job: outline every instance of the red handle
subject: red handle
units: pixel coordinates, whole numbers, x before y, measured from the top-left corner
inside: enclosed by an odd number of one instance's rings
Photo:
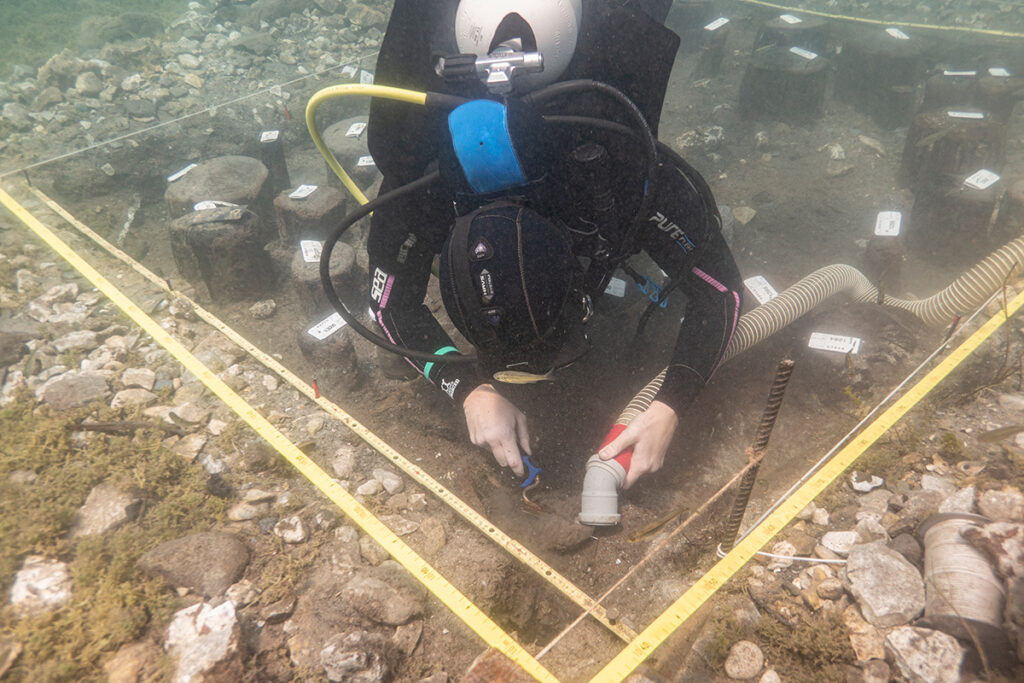
[[[633,452],[633,448],[627,448],[613,458],[617,462],[628,472],[630,467]],[[619,424],[614,425],[605,438],[601,446],[601,450],[615,439],[626,429],[627,425]]]

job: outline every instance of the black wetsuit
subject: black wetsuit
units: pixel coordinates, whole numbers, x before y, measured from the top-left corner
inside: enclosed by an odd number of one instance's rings
[[[742,279],[720,231],[720,219],[702,181],[663,155],[656,177],[650,181],[649,215],[643,216],[635,247],[646,252],[689,299],[663,387],[657,397],[681,413],[711,377],[732,337],[740,310]],[[451,194],[436,186],[381,208],[373,216],[368,244],[370,262],[372,310],[385,335],[396,344],[437,354],[455,353],[453,344],[424,302],[433,257],[440,252],[455,217]],[[627,92],[656,128],[668,75],[679,40],[666,28],[615,0],[587,0],[580,47],[564,79],[587,77],[607,82]],[[382,193],[419,177],[434,158],[444,130],[444,117],[407,105],[375,100],[370,119],[370,150],[386,178]],[[418,0],[398,0],[378,64],[376,83],[451,92],[428,68],[405,69],[408,59],[418,64],[452,48],[450,38],[431,41],[418,34],[414,45],[400,37],[410,27],[450,21],[455,3],[417,4]],[[560,150],[564,156],[583,141],[596,141],[607,148],[613,160],[616,223],[625,231],[640,204],[644,179],[643,159],[636,142],[605,131],[578,129],[563,135]],[[463,364],[408,362],[460,405],[469,392],[489,379],[479,376],[473,366]],[[593,98],[567,98],[546,108],[544,113],[581,114],[614,120],[629,125],[631,119],[613,105]],[[572,225],[573,201],[556,199],[568,182],[560,166],[546,184],[552,200],[535,207],[542,213]],[[643,63],[633,65],[642,78],[631,78],[628,59],[609,50],[612,35],[628,36],[630,31],[645,35]],[[423,16],[424,4],[430,4],[436,17]],[[643,71],[655,59],[660,68]],[[637,44],[614,40],[615,45]],[[457,92],[466,97],[481,93]]]

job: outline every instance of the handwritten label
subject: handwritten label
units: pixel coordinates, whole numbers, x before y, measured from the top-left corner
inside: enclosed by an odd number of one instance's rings
[[[831,334],[814,332],[811,336],[808,345],[812,349],[836,352],[839,353],[849,353],[858,354],[862,340],[855,337],[843,336]]]
[[[909,40],[910,36],[908,35],[900,29],[895,27],[891,27],[886,29],[886,33],[892,37],[901,40]]]
[[[180,179],[186,175],[191,171],[197,167],[197,163],[192,163],[187,166],[167,177],[167,182],[172,183]]]
[[[817,54],[809,50],[799,47],[790,47],[790,52],[803,58],[809,60],[815,60],[818,56]]]
[[[605,293],[622,299],[626,293],[626,282],[620,278],[612,278],[606,288]]]
[[[266,143],[273,142],[278,140],[280,136],[280,131],[276,130],[270,130],[266,131],[263,131],[260,136],[260,143]]]
[[[356,66],[348,65],[343,68],[341,73],[342,77],[352,77],[356,74],[358,70]]]
[[[753,295],[759,304],[764,304],[779,296],[777,290],[762,276],[755,276],[744,280],[744,284]]]
[[[788,14],[784,14],[779,16],[782,21],[789,24],[796,24],[803,23],[802,19],[793,15]]]
[[[363,133],[367,126],[367,122],[357,122],[352,124],[349,128],[346,133],[346,137],[359,137]]]
[[[902,217],[901,212],[895,211],[884,211],[878,213],[874,234],[878,236],[898,236],[900,233]]]
[[[371,155],[366,155],[359,158],[357,162],[357,167],[371,167],[376,165]]]
[[[318,189],[318,185],[308,185],[305,184],[301,185],[289,194],[289,198],[296,199],[303,199],[308,197],[314,193]]]
[[[995,77],[1009,77],[1012,75],[1008,69],[1001,67],[993,67],[988,69],[989,75]]]
[[[984,190],[1000,180],[1000,176],[986,169],[981,169],[964,180],[964,184],[968,187],[980,190]]]
[[[952,118],[971,119],[980,120],[985,118],[984,112],[955,111],[952,110],[947,112],[948,116]]]
[[[730,19],[725,17],[721,17],[704,26],[704,30],[709,31],[715,31],[730,22]]]
[[[302,240],[300,243],[300,247],[304,262],[307,263],[318,263],[321,258],[323,246],[321,242],[313,240]]]
[[[948,69],[943,71],[943,75],[949,77],[969,77],[978,75],[976,70],[964,70]]]
[[[240,205],[224,201],[216,200],[205,200],[197,203],[193,206],[193,211],[202,211],[214,209],[221,207],[235,208]]]
[[[341,317],[339,313],[336,312],[324,320],[308,330],[308,334],[321,341],[326,339],[346,325],[345,321]]]
[[[374,75],[367,71],[363,70],[360,74],[360,83],[363,85],[372,85],[374,82]]]

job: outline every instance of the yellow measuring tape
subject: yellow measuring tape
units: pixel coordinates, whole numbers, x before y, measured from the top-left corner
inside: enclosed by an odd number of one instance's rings
[[[620,681],[627,676],[721,587],[732,577],[773,537],[795,518],[797,514],[839,477],[849,466],[968,357],[1024,305],[1024,292],[1021,292],[1001,311],[990,319],[909,390],[797,490],[773,513],[754,529],[692,587],[625,648],[594,677],[593,681]]]
[[[592,615],[626,643],[636,638],[636,632],[620,622],[611,623],[604,608],[595,604],[594,599],[518,542],[507,535],[428,474],[407,459],[337,405],[324,397],[271,356],[258,348],[213,314],[170,287],[165,281],[106,240],[37,188],[31,187],[31,192],[62,218],[113,256],[127,265],[168,295],[187,299],[197,316],[237,345],[308,398],[345,425],[368,444],[441,500],[476,528],[580,607],[590,610]]]
[[[973,33],[1012,38],[1024,38],[1024,33],[1003,31],[960,26],[949,26],[907,22],[878,20],[830,13],[796,7],[792,7],[759,0],[734,0],[740,3],[761,6],[777,10],[801,13],[835,20],[892,27],[901,27],[926,30]]]
[[[228,406],[378,543],[383,547],[433,594],[489,645],[499,650],[540,681],[558,681],[544,667],[469,600],[299,449],[268,421],[126,296],[5,191],[0,188],[0,201],[26,226],[87,279]]]

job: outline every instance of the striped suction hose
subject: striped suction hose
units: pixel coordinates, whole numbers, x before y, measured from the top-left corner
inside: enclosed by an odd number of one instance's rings
[[[791,286],[774,299],[742,315],[721,362],[731,359],[784,328],[836,294],[847,293],[857,302],[877,301],[880,292],[860,271],[849,265],[835,264],[820,268]],[[1024,261],[1024,235],[1011,241],[980,262],[941,291],[926,299],[907,300],[885,295],[884,304],[909,311],[929,326],[936,327],[949,323],[956,315],[976,308],[1001,287],[1013,269]],[[588,461],[583,490],[583,509],[579,519],[584,524],[603,525],[618,523],[617,490],[624,480],[631,456],[631,449],[610,461],[603,461],[595,455]],[[635,418],[648,409],[661,388],[667,368],[647,384],[630,402],[617,419],[605,441],[606,445]]]
[[[879,291],[862,272],[849,265],[835,264],[820,268],[791,286],[774,299],[746,313],[739,319],[735,333],[723,357],[722,363],[733,358],[792,323],[832,296],[846,292],[857,302],[877,301]],[[1011,241],[980,262],[944,289],[930,297],[918,300],[909,300],[886,296],[883,304],[910,311],[927,325],[936,327],[950,323],[954,316],[973,309],[980,305],[1001,287],[1013,268],[1024,262],[1024,236]],[[648,408],[661,387],[665,374],[664,370],[637,394],[618,418],[615,424],[627,424]]]

